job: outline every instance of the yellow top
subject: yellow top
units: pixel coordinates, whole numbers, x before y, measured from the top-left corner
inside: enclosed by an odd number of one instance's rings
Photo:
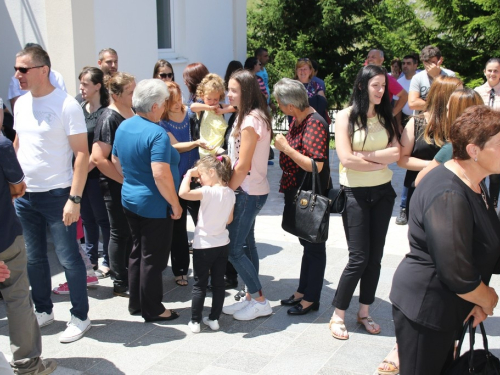
[[[219,149],[219,147],[223,145],[225,132],[228,126],[228,125],[223,116],[215,114],[213,111],[205,111],[200,125],[200,138],[206,142],[211,148],[211,150],[199,149],[200,157],[216,154]]]
[[[389,135],[377,117],[367,119],[367,126],[368,134],[365,142],[365,131],[357,129],[354,133],[351,147],[353,151],[373,151],[385,149],[389,142]],[[384,169],[376,171],[360,171],[346,168],[339,162],[339,180],[340,184],[349,187],[369,187],[381,185],[391,181],[393,173],[387,166]],[[348,107],[342,111],[347,111],[349,116],[352,107]]]

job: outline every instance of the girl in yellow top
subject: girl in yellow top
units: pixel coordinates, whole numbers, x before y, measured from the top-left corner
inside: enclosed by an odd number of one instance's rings
[[[202,99],[203,103],[195,102],[191,104],[191,111],[197,113],[200,120],[200,139],[208,145],[207,149],[200,148],[200,157],[211,155],[223,154],[224,150],[221,146],[224,144],[224,136],[228,125],[223,116],[223,114],[236,111],[232,106],[219,103],[225,99],[225,89],[224,80],[216,74],[210,73],[205,76],[198,86],[196,94],[198,99]]]
[[[398,126],[393,118],[389,92],[386,90],[387,80],[386,70],[382,67],[369,65],[360,69],[355,82],[349,107],[339,112],[336,119],[336,147],[340,162],[340,183],[345,189],[347,201],[346,208],[342,215],[343,223],[349,250],[349,260],[340,279],[333,303],[335,310],[330,322],[330,331],[335,338],[344,340],[349,338],[344,322],[345,314],[357,284],[360,283],[359,311],[356,319],[371,334],[380,334],[380,326],[373,321],[369,315],[369,306],[373,303],[379,278],[384,245],[396,195],[391,184],[392,172],[387,165],[398,161],[400,150]]]

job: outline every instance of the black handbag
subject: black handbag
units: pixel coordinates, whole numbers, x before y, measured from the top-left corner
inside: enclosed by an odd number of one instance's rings
[[[282,228],[286,231],[302,239],[312,243],[320,243],[325,242],[328,238],[330,211],[332,201],[327,197],[320,195],[321,189],[319,177],[316,164],[312,158],[312,191],[305,191],[301,189],[309,173],[306,173],[292,201],[285,204],[282,221]]]
[[[470,350],[454,360],[448,369],[443,373],[446,375],[460,375],[464,374],[477,375],[500,375],[500,363],[499,359],[490,353],[488,349],[488,343],[483,323],[479,325],[482,333],[484,349],[473,350],[475,338],[475,328],[473,328],[473,317],[471,317],[464,326],[462,334],[456,351],[456,355],[459,355],[467,330],[469,330]]]
[[[345,192],[343,187],[341,186],[339,189],[335,188],[331,188],[328,192],[328,197],[332,202],[331,208],[330,209],[330,213],[335,213],[342,214],[346,207],[346,197]]]

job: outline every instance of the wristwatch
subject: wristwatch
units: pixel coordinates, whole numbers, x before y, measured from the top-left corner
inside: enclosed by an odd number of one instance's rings
[[[83,199],[79,196],[73,195],[69,195],[69,200],[70,200],[76,204],[80,204],[81,203],[81,199]]]

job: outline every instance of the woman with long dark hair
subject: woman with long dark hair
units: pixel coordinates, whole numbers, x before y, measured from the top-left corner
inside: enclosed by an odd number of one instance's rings
[[[246,297],[234,304],[223,308],[223,313],[232,315],[236,320],[251,320],[261,316],[266,316],[272,314],[272,308],[263,293],[258,273],[259,267],[259,260],[254,235],[254,229],[256,217],[265,203],[270,189],[267,177],[267,161],[272,131],[271,120],[264,97],[261,93],[257,82],[252,74],[245,70],[234,72],[229,81],[229,88],[228,97],[230,104],[238,109],[238,116],[230,136],[228,149],[233,165],[233,173],[228,186],[235,190],[236,196],[236,201],[234,209],[234,219],[228,227],[230,240],[229,259],[246,285],[247,290]],[[258,294],[253,300],[251,294]]]
[[[153,77],[151,78],[157,78],[162,80],[165,82],[174,82],[175,78],[173,68],[171,64],[166,60],[165,59],[161,59],[156,62],[156,63],[154,67]]]
[[[335,338],[343,340],[350,338],[344,324],[345,314],[358,283],[360,283],[359,310],[357,316],[358,323],[363,325],[369,334],[380,334],[380,326],[373,321],[369,314],[369,307],[374,301],[379,278],[384,245],[396,194],[391,184],[392,172],[387,166],[398,160],[400,151],[398,126],[392,115],[391,100],[387,89],[387,74],[384,68],[369,64],[360,70],[355,81],[349,107],[339,112],[336,121],[336,146],[340,162],[339,169],[340,185],[345,189],[347,204],[342,216],[349,252],[349,259],[339,282],[333,303],[335,309],[330,322],[331,333]]]

